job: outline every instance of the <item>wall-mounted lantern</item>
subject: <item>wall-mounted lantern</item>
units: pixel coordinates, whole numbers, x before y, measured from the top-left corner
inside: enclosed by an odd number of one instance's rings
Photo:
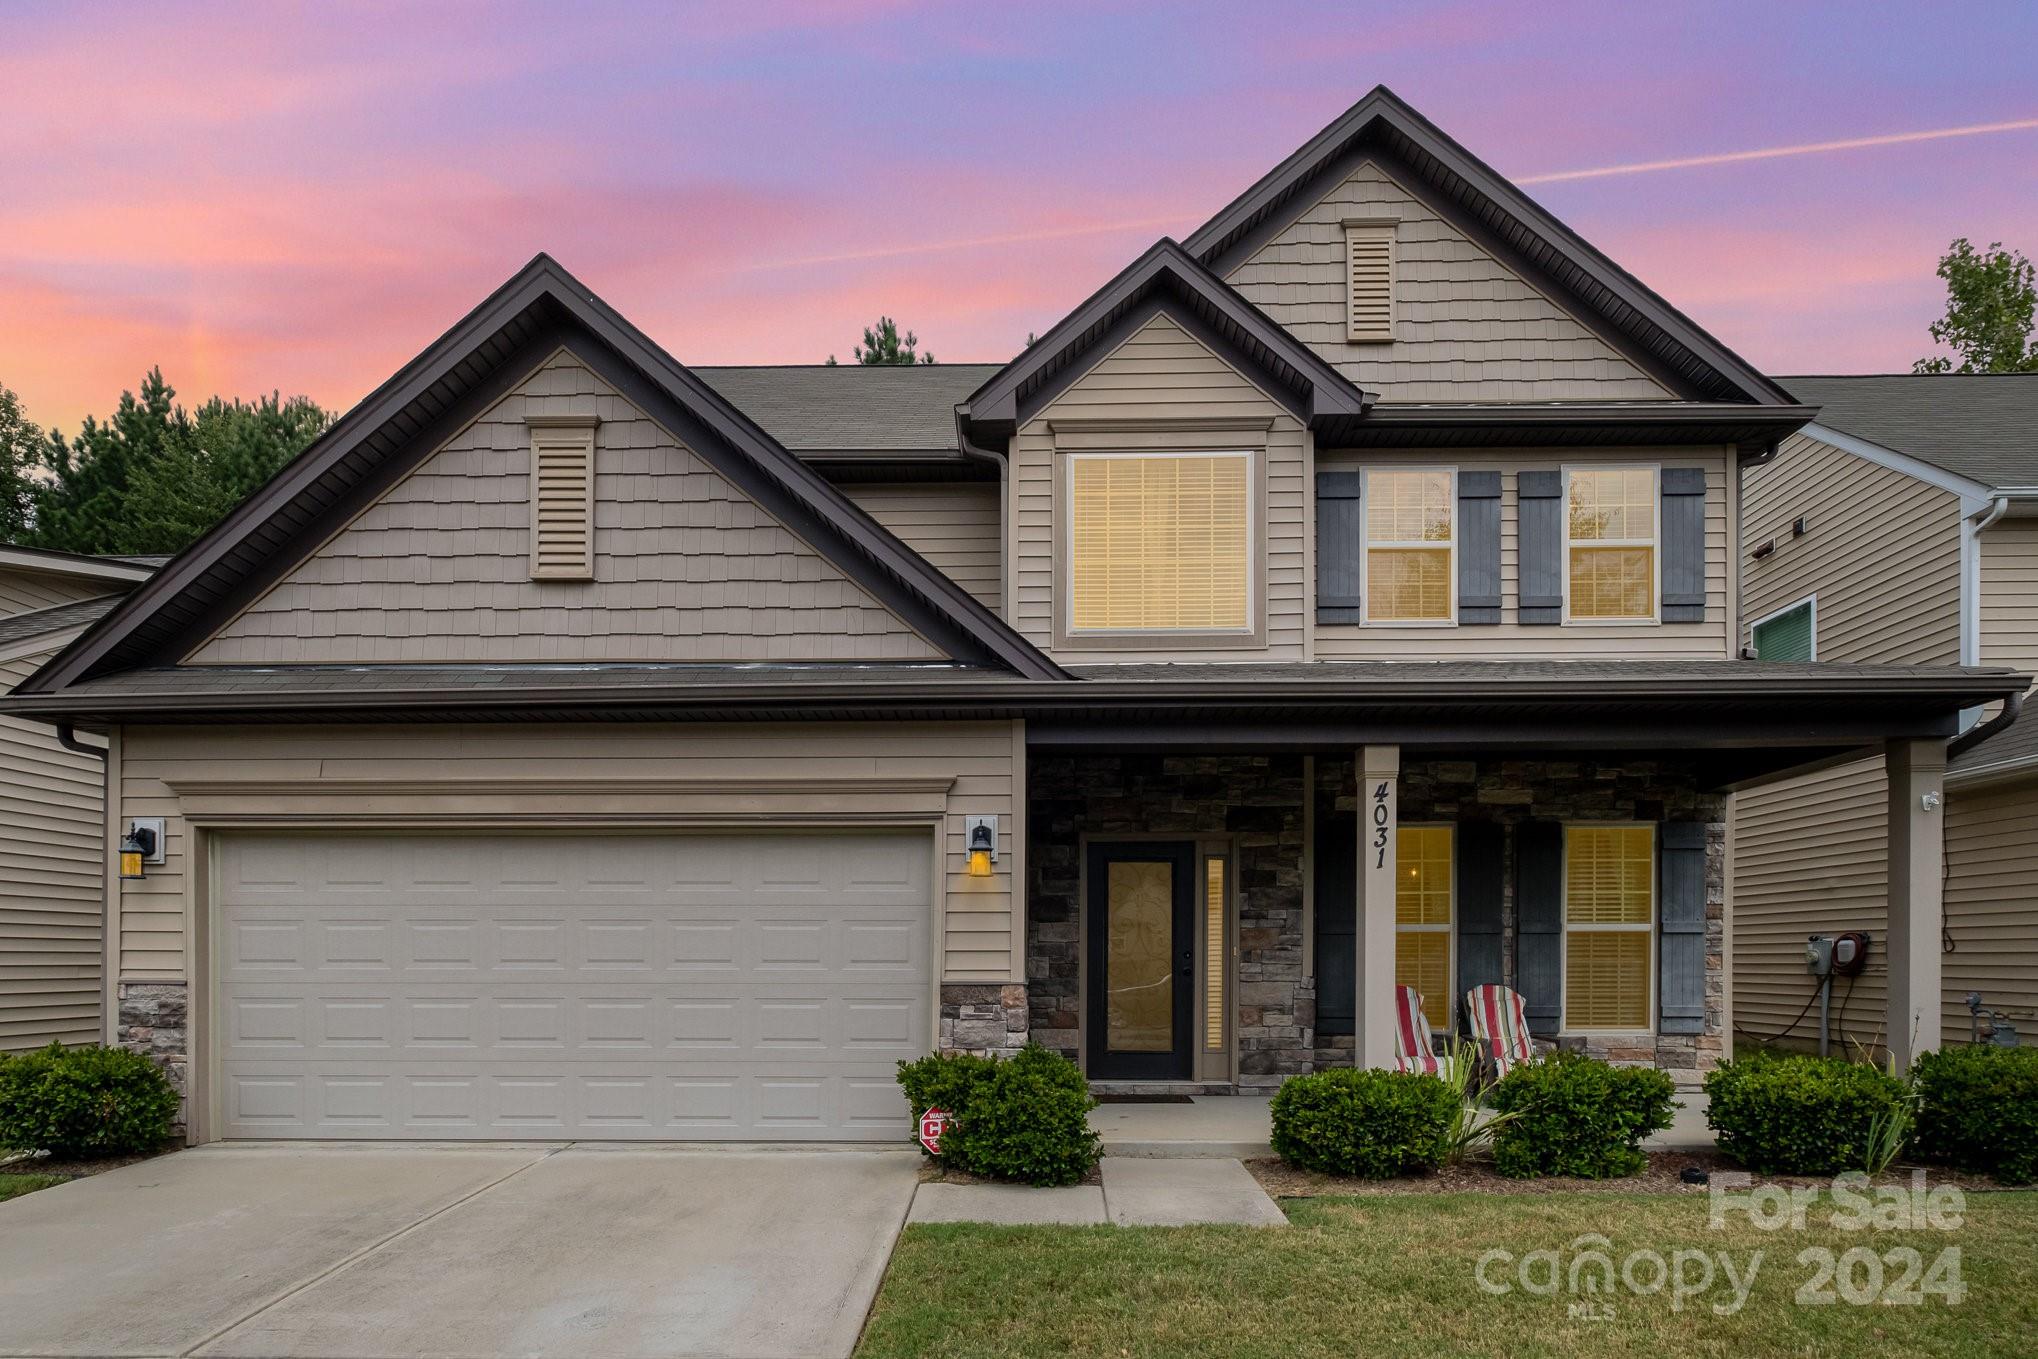
[[[967,872],[970,877],[985,878],[992,876],[997,854],[997,818],[993,816],[972,816],[965,819]]]
[[[135,818],[128,821],[128,829],[119,846],[119,869],[121,879],[140,879],[145,877],[145,864],[161,864],[165,862],[164,845],[164,823],[162,818]]]

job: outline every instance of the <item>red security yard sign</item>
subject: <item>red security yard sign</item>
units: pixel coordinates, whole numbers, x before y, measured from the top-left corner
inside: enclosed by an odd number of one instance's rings
[[[950,1118],[947,1112],[939,1108],[931,1107],[920,1117],[918,1128],[919,1142],[930,1155],[938,1156],[940,1152],[940,1140]]]

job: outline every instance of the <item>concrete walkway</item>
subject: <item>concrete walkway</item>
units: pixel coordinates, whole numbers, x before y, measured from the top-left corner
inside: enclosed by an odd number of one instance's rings
[[[1000,1185],[921,1184],[908,1220],[915,1223],[982,1222],[1003,1225],[1069,1225],[1174,1226],[1216,1224],[1274,1227],[1287,1226],[1287,1218],[1236,1158],[1106,1158],[1101,1165],[1101,1184],[1042,1189]]]
[[[392,1359],[402,1356],[846,1356],[851,1352],[916,1188],[919,1153],[906,1149],[646,1148],[585,1144],[500,1146],[230,1145],[188,1150],[0,1203],[0,1355],[153,1356],[212,1355]]]

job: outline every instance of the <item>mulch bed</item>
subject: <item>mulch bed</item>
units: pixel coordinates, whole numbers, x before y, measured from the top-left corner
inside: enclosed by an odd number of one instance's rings
[[[1707,1195],[1708,1184],[1684,1184],[1680,1172],[1694,1165],[1709,1172],[1741,1170],[1739,1164],[1715,1151],[1663,1151],[1646,1153],[1649,1163],[1641,1175],[1604,1181],[1569,1178],[1513,1179],[1498,1175],[1490,1160],[1476,1155],[1428,1176],[1385,1180],[1346,1178],[1302,1170],[1274,1157],[1248,1160],[1245,1166],[1271,1198],[1412,1194],[1477,1193],[1520,1195],[1605,1192]],[[1962,1173],[1935,1166],[1927,1168],[1930,1185],[1946,1184],[1977,1193],[2004,1188],[1988,1177]],[[1788,1186],[1830,1186],[1832,1177],[1762,1176],[1760,1182]],[[1876,1182],[1909,1187],[1911,1166],[1899,1164]]]
[[[181,1142],[172,1142],[155,1151],[103,1158],[61,1160],[50,1157],[29,1157],[0,1165],[0,1175],[21,1174],[78,1178],[139,1163],[177,1150]]]
[[[964,1185],[1003,1185],[1011,1182],[970,1174],[951,1168],[934,1158],[923,1157],[919,1172],[919,1183],[940,1183]],[[1087,1185],[1101,1185],[1101,1164],[1092,1167],[1081,1183]]]

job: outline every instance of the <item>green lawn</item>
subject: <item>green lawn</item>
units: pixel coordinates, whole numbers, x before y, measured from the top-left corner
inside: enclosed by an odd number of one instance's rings
[[[34,1174],[0,1173],[0,1202],[64,1182],[66,1177]]]
[[[1811,1209],[1805,1230],[1760,1231],[1738,1216],[1723,1230],[1709,1229],[1706,1196],[1554,1193],[1547,1196],[1415,1195],[1286,1200],[1291,1228],[1004,1228],[970,1225],[910,1226],[900,1241],[857,1354],[862,1359],[914,1356],[1126,1356],[1266,1357],[1388,1355],[1626,1356],[2029,1355],[2038,1331],[2038,1192],[1968,1194],[1964,1225],[1952,1231],[1838,1231],[1825,1208]],[[1574,1239],[1589,1232],[1609,1237],[1615,1262],[1638,1250],[1727,1252],[1743,1275],[1754,1251],[1764,1252],[1745,1305],[1734,1315],[1716,1316],[1709,1305],[1732,1297],[1723,1273],[1709,1292],[1674,1309],[1668,1288],[1650,1297],[1617,1292],[1610,1320],[1570,1315],[1572,1295],[1534,1296],[1523,1291],[1512,1268],[1493,1266],[1487,1277],[1516,1283],[1505,1297],[1481,1291],[1474,1267],[1488,1248],[1557,1250],[1568,1267]],[[1814,1271],[1796,1258],[1806,1248],[1871,1248],[1878,1257],[1905,1245],[1916,1249],[1927,1266],[1948,1246],[1958,1246],[1967,1299],[1955,1307],[1932,1295],[1918,1305],[1799,1305],[1794,1296]],[[1857,1296],[1871,1280],[1865,1258],[1853,1267]]]

